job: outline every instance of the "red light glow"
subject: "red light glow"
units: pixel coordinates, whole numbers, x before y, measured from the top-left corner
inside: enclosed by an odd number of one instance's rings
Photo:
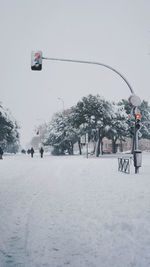
[[[140,114],[136,114],[136,119],[140,119],[141,117],[141,115]]]

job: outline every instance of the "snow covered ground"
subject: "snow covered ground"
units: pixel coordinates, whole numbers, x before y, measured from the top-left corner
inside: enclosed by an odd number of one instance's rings
[[[143,154],[143,166],[140,170],[140,174],[135,175],[133,170],[130,174],[119,173],[117,169],[117,158],[106,157],[102,158],[91,158],[87,159],[82,156],[68,156],[60,157],[46,156],[42,159],[37,155],[32,159],[26,155],[5,156],[0,162],[0,267],[61,267],[65,266],[78,267],[146,267],[150,266],[150,152]]]

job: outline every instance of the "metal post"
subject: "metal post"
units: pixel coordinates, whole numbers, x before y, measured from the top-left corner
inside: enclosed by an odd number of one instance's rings
[[[86,133],[86,139],[85,137],[86,141],[86,156],[88,159],[88,133]]]
[[[136,128],[135,133],[135,151],[138,151],[139,146],[138,145],[138,131]],[[139,167],[137,166],[135,166],[135,172],[136,174],[139,173]]]
[[[138,130],[136,128],[135,139],[135,150],[138,150],[139,146],[139,145],[138,142],[139,144],[138,137]]]
[[[86,145],[86,158],[88,158],[88,142]]]
[[[138,128],[137,130],[135,125],[135,147],[133,157],[134,155],[134,160],[135,174],[138,174],[139,172],[139,168],[141,167],[142,163],[142,153],[139,149],[139,141],[138,136],[139,132]],[[135,123],[136,125],[136,122]]]
[[[139,173],[139,168],[141,167],[142,163],[142,154],[140,150],[139,149],[139,128],[137,126],[136,119],[137,119],[136,117],[140,111],[139,111],[137,106],[134,106],[131,111],[131,119],[134,118],[134,131],[132,139],[132,149],[131,153],[133,154],[134,163],[135,171],[136,174]]]
[[[135,144],[135,134],[133,134],[132,139],[132,145],[131,154],[134,154]]]

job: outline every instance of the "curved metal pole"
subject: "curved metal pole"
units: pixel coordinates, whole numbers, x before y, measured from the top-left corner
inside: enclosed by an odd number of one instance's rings
[[[129,88],[131,92],[131,94],[135,94],[131,86],[125,77],[118,71],[112,67],[108,65],[102,63],[90,61],[75,60],[69,59],[53,58],[42,57],[42,59],[44,59],[54,61],[58,61],[69,62],[76,63],[91,64],[103,66],[113,71],[119,75],[125,82]]]

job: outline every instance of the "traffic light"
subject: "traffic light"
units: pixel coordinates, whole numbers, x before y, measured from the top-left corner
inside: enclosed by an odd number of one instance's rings
[[[136,114],[135,119],[135,126],[137,130],[139,130],[141,126],[141,116],[138,112],[138,114]]]
[[[32,51],[31,54],[31,69],[34,70],[38,70],[36,71],[42,70],[42,51]]]

